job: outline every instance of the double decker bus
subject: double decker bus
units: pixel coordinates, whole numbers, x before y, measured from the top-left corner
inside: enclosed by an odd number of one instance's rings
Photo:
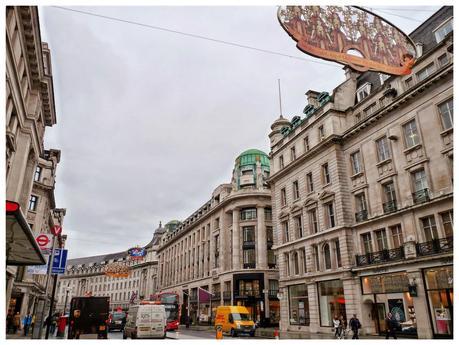
[[[166,313],[167,319],[166,331],[174,331],[178,329],[180,320],[180,310],[179,297],[178,293],[166,292],[150,295],[150,301],[156,304],[160,304],[165,306]]]

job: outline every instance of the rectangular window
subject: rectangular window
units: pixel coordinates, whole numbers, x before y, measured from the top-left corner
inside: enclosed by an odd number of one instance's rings
[[[314,255],[315,269],[316,271],[320,271],[319,253],[317,245],[313,245],[312,247],[313,257]]]
[[[252,220],[257,218],[257,212],[256,208],[251,208],[249,209],[242,209],[240,212],[240,219],[243,220]]]
[[[387,137],[384,136],[384,137],[376,141],[377,152],[378,156],[378,160],[379,162],[384,161],[390,158],[391,154],[390,153],[389,143]]]
[[[319,230],[318,222],[317,217],[316,209],[312,209],[314,210],[309,211],[309,216],[310,224],[312,229],[312,233],[317,233]]]
[[[377,106],[376,102],[372,104],[368,107],[363,110],[363,112],[365,116],[366,117],[370,116],[372,114],[377,110]]]
[[[403,237],[402,229],[400,224],[397,224],[397,225],[390,227],[391,235],[394,248],[398,248],[402,246],[404,242]]]
[[[335,217],[333,203],[329,203],[324,206],[324,207],[327,219],[327,228],[330,228],[335,227]]]
[[[415,192],[418,192],[423,191],[428,188],[427,179],[424,168],[422,169],[417,171],[412,174],[414,187]]]
[[[419,82],[425,79],[434,73],[435,69],[434,64],[432,63],[422,69],[418,72],[417,71],[416,75],[418,82]]]
[[[366,203],[365,193],[361,193],[355,196],[356,208],[357,212],[362,212],[367,210]]]
[[[243,260],[244,268],[255,268],[255,249],[253,248],[249,249],[244,249],[243,252]]]
[[[409,148],[419,144],[420,140],[417,128],[416,122],[414,119],[409,122],[403,126],[404,135],[405,139],[406,147]]]
[[[299,261],[298,252],[295,251],[293,254],[294,269],[294,273],[295,275],[299,275]]]
[[[42,169],[40,166],[37,166],[35,172],[34,177],[34,181],[35,181],[39,182],[41,177]]]
[[[382,251],[383,250],[388,249],[387,239],[386,235],[386,231],[383,229],[375,231],[376,241],[378,251]]]
[[[267,238],[268,246],[268,248],[270,243],[272,246],[274,238],[273,233],[273,227],[271,226],[266,226]]]
[[[328,163],[324,163],[326,164],[322,165],[322,172],[323,184],[329,184],[331,181],[329,173],[329,170]]]
[[[414,78],[410,77],[406,79],[405,82],[406,88],[408,88],[408,89],[412,87],[414,84],[413,79]]]
[[[289,286],[289,303],[290,317],[289,317],[291,325],[304,325],[309,326],[310,322],[309,309],[309,304],[307,288],[306,284],[297,285]]]
[[[394,182],[392,181],[383,185],[385,200],[387,202],[392,202],[396,201],[396,196]]]
[[[449,63],[449,59],[446,53],[442,55],[438,58],[438,60],[439,66],[442,67],[448,64]]]
[[[372,253],[373,251],[372,244],[371,233],[369,232],[361,235],[363,245],[364,253],[367,254]]]
[[[306,176],[307,182],[307,192],[310,193],[314,191],[314,189],[312,173],[308,173]]]
[[[243,227],[243,242],[245,243],[249,242],[254,243],[255,241],[255,230],[253,226],[245,226],[247,227]]]
[[[453,235],[453,210],[451,210],[447,212],[441,214],[444,232],[445,232],[445,237],[452,237]]]
[[[279,165],[280,169],[283,169],[284,167],[284,160],[282,154],[279,158]]]
[[[294,218],[295,226],[295,235],[296,239],[302,238],[303,236],[303,230],[302,217],[300,216],[298,216]]]
[[[293,194],[294,200],[298,200],[300,197],[299,190],[299,186],[298,181],[294,181],[293,184]]]
[[[334,242],[335,246],[335,250],[337,262],[337,267],[342,267],[341,255],[340,248],[339,239],[336,239]]]
[[[286,192],[285,188],[282,188],[281,191],[281,206],[285,206],[287,202],[286,199]]]
[[[438,239],[438,233],[436,225],[434,216],[433,215],[421,219],[424,234],[426,241],[431,241],[435,239]]]
[[[443,127],[444,130],[449,129],[453,127],[453,100],[452,98],[442,103],[438,106],[438,109],[440,113]]]
[[[265,219],[267,221],[272,221],[272,209],[270,208],[266,208],[264,209]]]
[[[283,223],[282,221],[283,237],[284,243],[289,242],[289,230],[288,221],[284,221]]]
[[[371,84],[369,83],[367,83],[365,84],[357,90],[357,98],[358,102],[359,102],[366,98],[370,94],[371,90]]]
[[[335,315],[342,316],[344,320],[348,320],[346,317],[346,309],[343,282],[342,280],[331,280],[327,281],[323,281],[318,283],[319,306],[320,314],[320,326],[325,327],[329,327],[333,326],[333,319]]]
[[[308,272],[307,267],[307,261],[306,252],[304,248],[300,250],[301,256],[303,267],[303,273],[307,273]]]
[[[29,206],[28,210],[31,211],[36,211],[37,206],[38,202],[38,197],[32,194],[29,200]]]
[[[304,146],[305,152],[308,152],[310,148],[309,145],[309,139],[310,138],[306,137],[304,139]]]
[[[286,277],[289,277],[290,275],[290,262],[289,255],[288,253],[284,253],[284,259],[286,264],[285,267],[285,271]]]
[[[449,21],[444,24],[439,28],[435,31],[435,36],[437,43],[441,42],[452,30],[453,32],[453,22],[451,18]]]
[[[291,147],[290,151],[291,157],[291,161],[294,161],[296,158],[296,151],[295,147]]]
[[[360,151],[358,151],[350,155],[351,158],[352,172],[353,175],[360,173],[362,171],[361,166]]]
[[[323,140],[325,137],[324,127],[322,124],[321,127],[320,125],[318,129],[319,135],[319,141]]]

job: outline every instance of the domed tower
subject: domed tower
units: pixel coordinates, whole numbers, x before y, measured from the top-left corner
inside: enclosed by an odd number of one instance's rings
[[[267,188],[267,179],[269,178],[270,168],[270,161],[268,155],[262,151],[255,149],[249,149],[240,154],[235,161],[235,167],[233,171],[232,187],[233,191],[252,188],[253,189],[262,189]]]
[[[282,132],[282,128],[287,127],[291,127],[291,126],[290,122],[281,115],[280,116],[280,117],[274,121],[274,122],[271,126],[271,132],[269,135],[271,149],[275,146],[278,141],[283,137]]]
[[[165,224],[166,231],[169,233],[173,233],[177,228],[180,224],[181,222],[177,220],[172,220]]]

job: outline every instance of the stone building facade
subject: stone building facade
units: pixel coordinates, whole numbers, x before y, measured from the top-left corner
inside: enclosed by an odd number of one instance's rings
[[[452,7],[443,7],[411,34],[420,55],[411,75],[398,77],[369,72],[361,74],[346,69],[346,80],[330,94],[307,91],[308,104],[304,110],[305,117],[296,116],[290,121],[281,117],[272,124],[270,136],[271,185],[275,244],[280,273],[281,329],[309,332],[329,332],[334,314],[349,320],[354,313],[359,317],[364,334],[382,333],[385,329],[384,316],[391,311],[399,321],[402,335],[421,338],[452,337],[453,260],[453,92]]]
[[[182,305],[182,323],[188,314],[193,323],[209,323],[215,316],[215,308],[220,305],[245,305],[251,313],[253,318],[263,324],[275,324],[279,323],[278,276],[272,243],[271,192],[266,182],[269,176],[270,168],[268,156],[260,150],[247,150],[237,158],[231,183],[218,186],[209,200],[185,220],[173,231],[167,232],[163,237],[158,251],[159,265],[159,284],[162,292],[174,292],[178,294]]]
[[[131,260],[127,251],[103,255],[71,259],[67,263],[66,272],[59,279],[56,292],[57,299],[56,308],[57,311],[69,311],[71,298],[76,297],[84,296],[89,294],[93,296],[105,296],[110,297],[110,308],[112,311],[118,308],[127,310],[131,303],[135,303],[142,299],[148,299],[150,295],[157,293],[157,266],[158,262],[156,253],[161,235],[167,231],[161,226],[155,230],[153,238],[144,248],[146,249],[146,256],[141,260]],[[129,276],[125,278],[110,277],[105,274],[106,266],[114,262],[118,262],[124,265],[129,266],[130,272]]]
[[[56,208],[54,197],[56,167],[60,158],[60,150],[44,150],[44,137],[45,129],[56,124],[56,116],[50,51],[47,44],[41,41],[37,6],[7,6],[6,11],[6,157],[6,200],[20,204],[19,216],[23,221],[15,224],[21,224],[22,231],[27,234],[31,245],[37,252],[37,257],[43,258],[34,239],[32,231],[49,233],[51,226],[62,225],[66,210]],[[20,266],[6,265],[6,307],[13,312],[19,312],[22,318],[27,312],[38,312],[36,308],[38,300],[50,295],[50,290],[46,295],[44,278],[28,274],[25,264],[17,264]],[[14,246],[13,239],[18,240],[14,233],[18,228],[10,228],[7,222],[7,247]],[[22,247],[23,253],[17,253],[18,257],[30,255],[28,247]],[[61,235],[57,240],[60,245],[64,245],[65,237]],[[37,263],[44,264],[45,260],[38,260]],[[7,264],[10,259],[7,254]]]

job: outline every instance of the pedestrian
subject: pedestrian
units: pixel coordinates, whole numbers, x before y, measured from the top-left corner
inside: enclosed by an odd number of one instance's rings
[[[397,327],[397,322],[393,316],[392,313],[389,312],[387,315],[385,320],[386,324],[386,339],[389,339],[389,337],[394,337],[392,338],[397,339],[395,331],[396,331]]]
[[[333,319],[333,325],[335,333],[335,338],[339,339],[341,336],[341,332],[342,328],[341,321],[336,314]]]
[[[57,320],[56,315],[52,315],[51,317],[50,324],[50,334],[54,334],[56,328]]]
[[[24,336],[27,337],[29,329],[30,326],[32,321],[32,317],[30,313],[30,312],[24,317],[23,322]]]
[[[359,339],[359,329],[361,328],[361,324],[359,320],[356,315],[357,314],[353,314],[353,316],[350,320],[349,322],[349,326],[353,333],[353,335],[352,339]]]
[[[16,313],[13,318],[13,332],[15,335],[20,327],[21,320],[19,312],[16,312]]]
[[[11,333],[13,329],[13,313],[11,309],[8,311],[7,318],[7,333]]]

